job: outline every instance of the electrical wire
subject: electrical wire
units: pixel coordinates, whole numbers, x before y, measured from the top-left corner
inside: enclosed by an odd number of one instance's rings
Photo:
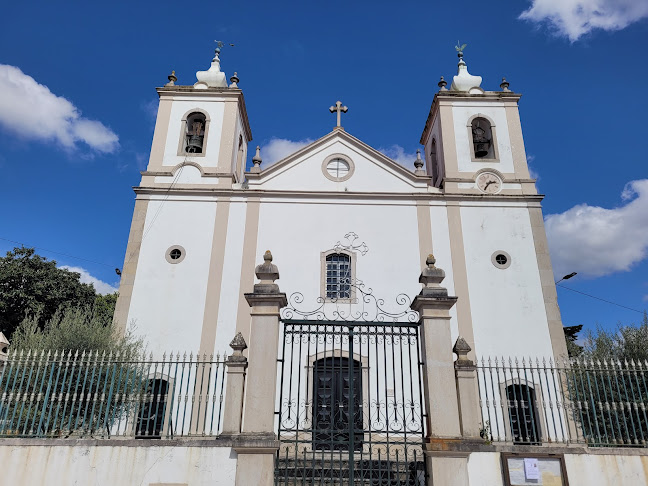
[[[84,261],[113,268],[116,266],[81,257],[79,257],[65,253],[52,250],[41,247],[30,245],[14,240],[2,237],[0,237],[0,240],[8,241],[9,242],[20,245],[24,247],[32,248],[47,252],[64,256],[78,260]]]
[[[598,300],[629,310],[639,313],[643,315],[646,311],[641,311],[630,307],[607,300],[590,294],[577,290],[564,286],[565,285],[556,284],[557,287],[560,287],[571,291],[577,293],[587,296],[594,299]]]

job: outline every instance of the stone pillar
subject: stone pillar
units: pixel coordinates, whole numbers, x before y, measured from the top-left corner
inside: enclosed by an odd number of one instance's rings
[[[279,313],[281,308],[287,305],[286,295],[280,292],[278,285],[273,282],[279,278],[278,267],[273,264],[270,250],[264,253],[264,263],[255,267],[255,273],[260,282],[254,285],[254,293],[246,293],[245,297],[251,308],[251,321],[248,354],[249,358],[248,363],[244,413],[241,433],[234,448],[238,454],[236,486],[246,486],[250,485],[269,486],[274,485],[274,456],[279,447],[274,430],[274,416],[277,385],[277,363],[279,340]]]
[[[479,404],[479,397],[476,364],[467,356],[471,349],[465,340],[460,336],[455,343],[452,351],[457,355],[457,359],[454,364],[456,376],[457,398],[459,406],[461,432],[463,439],[480,440],[480,430],[481,416]]]
[[[424,286],[412,303],[411,308],[420,313],[422,358],[424,363],[423,370],[424,397],[427,414],[427,434],[425,446],[426,461],[431,485],[438,486],[468,486],[467,462],[469,453],[463,451],[461,447],[461,431],[457,399],[457,392],[453,360],[449,310],[456,304],[457,297],[448,296],[447,290],[439,285],[445,277],[445,272],[434,265],[436,261],[433,255],[428,255],[426,261],[427,267],[423,269],[419,281]]]
[[[0,333],[0,361],[5,362],[8,360],[9,349],[10,343],[3,333],[1,331]]]
[[[245,387],[245,375],[248,364],[247,358],[243,355],[243,351],[248,348],[241,333],[239,331],[229,345],[235,352],[228,357],[226,362],[227,370],[227,381],[225,397],[223,423],[223,430],[221,436],[232,436],[240,433],[241,429],[243,402]]]

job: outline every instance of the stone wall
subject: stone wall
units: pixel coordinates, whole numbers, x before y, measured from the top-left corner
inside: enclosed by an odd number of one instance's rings
[[[214,439],[182,441],[118,439],[111,440],[19,439],[5,439],[0,442],[0,463],[3,469],[0,479],[0,484],[16,486],[74,486],[79,485],[110,486],[231,486],[235,484],[237,454],[225,443]]]

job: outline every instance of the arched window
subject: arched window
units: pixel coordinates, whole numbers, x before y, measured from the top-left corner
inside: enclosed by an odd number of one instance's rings
[[[199,154],[203,153],[203,145],[205,134],[206,122],[206,118],[204,114],[198,112],[194,112],[187,117],[185,139],[185,153],[190,154],[194,153]]]
[[[430,151],[430,163],[431,167],[432,185],[436,184],[437,177],[439,172],[437,155],[437,151],[436,140],[433,138]]]
[[[506,387],[506,394],[508,402],[508,409],[511,432],[514,444],[540,444],[541,440],[539,415],[537,411],[535,391],[532,387],[522,384],[513,384]]]
[[[351,259],[350,255],[343,253],[332,253],[326,256],[326,299],[351,299]]]
[[[244,151],[244,146],[243,139],[241,135],[239,135],[238,147],[237,156],[237,162],[236,169],[237,177],[240,177],[241,170],[243,161]]]
[[[146,393],[142,395],[142,400],[137,411],[136,424],[136,438],[160,438],[165,425],[165,416],[167,411],[167,399],[169,388],[169,384],[166,380],[159,378],[152,378],[148,380]]]
[[[489,121],[482,117],[478,117],[473,119],[471,123],[472,139],[474,151],[474,155],[476,159],[495,159],[494,153],[493,134],[491,125]]]

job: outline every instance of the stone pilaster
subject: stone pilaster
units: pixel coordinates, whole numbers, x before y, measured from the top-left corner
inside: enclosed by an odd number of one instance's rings
[[[481,416],[479,406],[479,396],[477,378],[477,371],[475,363],[469,359],[468,354],[472,350],[465,340],[460,336],[455,343],[452,351],[457,355],[457,359],[454,364],[456,376],[457,400],[459,406],[461,430],[463,439],[480,440],[480,428]]]
[[[264,263],[255,268],[256,277],[261,281],[254,285],[254,291],[244,295],[251,308],[251,317],[245,402],[242,431],[239,436],[240,444],[233,448],[238,454],[236,486],[256,485],[269,486],[274,485],[274,455],[279,448],[279,444],[274,433],[274,417],[277,383],[277,364],[280,323],[280,309],[287,305],[286,295],[280,292],[278,285],[273,282],[279,278],[278,267],[273,264],[270,250],[264,254]]]
[[[241,430],[243,403],[245,388],[245,375],[248,364],[247,358],[243,355],[243,351],[248,348],[241,333],[239,331],[229,345],[235,352],[228,357],[226,362],[227,370],[227,380],[224,409],[223,426],[222,436],[239,434]]]
[[[411,307],[420,314],[422,356],[424,364],[424,375],[423,379],[425,404],[427,412],[427,431],[425,457],[430,478],[428,484],[436,486],[464,486],[468,484],[468,473],[467,469],[468,453],[460,451],[461,437],[461,430],[457,398],[457,392],[453,360],[449,310],[456,304],[457,297],[448,296],[447,290],[439,285],[445,277],[445,272],[434,265],[436,261],[432,254],[426,258],[427,267],[423,269],[418,281],[423,284],[422,290],[415,298]]]
[[[447,290],[439,285],[445,277],[445,271],[434,266],[436,260],[430,254],[426,261],[427,266],[420,275],[419,282],[423,284],[423,288],[410,307],[420,313],[422,349],[424,365],[424,397],[426,402],[428,433],[431,438],[460,438],[459,414],[456,406],[456,390],[453,360],[449,310],[456,304],[457,297],[448,296]]]

